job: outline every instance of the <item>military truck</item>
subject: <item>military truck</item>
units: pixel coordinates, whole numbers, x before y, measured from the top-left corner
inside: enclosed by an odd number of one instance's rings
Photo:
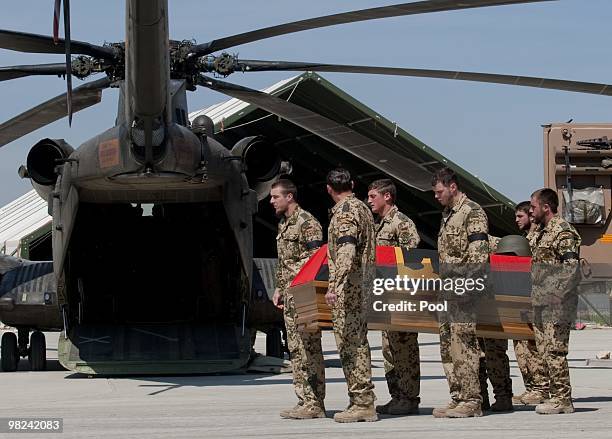
[[[612,196],[611,192],[612,176],[612,124],[556,123],[543,126],[544,132],[544,171],[545,185],[557,191],[560,201],[559,211],[564,218],[575,226],[582,238],[581,255],[582,282],[580,288],[581,298],[604,322],[612,325],[612,226]],[[601,300],[607,296],[607,313],[602,313]],[[599,297],[599,304],[595,305],[589,301],[589,297]]]

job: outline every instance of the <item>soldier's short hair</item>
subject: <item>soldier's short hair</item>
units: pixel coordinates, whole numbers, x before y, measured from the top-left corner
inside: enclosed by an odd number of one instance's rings
[[[395,203],[396,198],[397,194],[397,190],[395,185],[392,180],[388,179],[380,179],[372,182],[368,187],[368,191],[372,190],[376,190],[378,192],[382,195],[389,194],[391,199],[391,203]]]
[[[558,196],[556,192],[552,189],[548,188],[543,188],[536,191],[532,194],[532,198],[536,198],[541,205],[548,204],[550,208],[553,213],[557,213],[559,202]]]
[[[272,184],[271,189],[280,188],[281,192],[285,198],[289,194],[293,195],[294,200],[297,199],[297,193],[298,191],[296,185],[291,180],[287,179],[280,179]]]
[[[517,212],[521,211],[527,214],[529,214],[530,208],[530,201],[523,201],[519,203],[518,203],[515,208],[515,212]]]
[[[459,189],[459,184],[457,176],[455,172],[451,169],[447,167],[443,167],[445,168],[440,169],[433,175],[431,185],[434,186],[438,183],[440,183],[447,187],[452,183],[455,183]]]
[[[341,168],[337,168],[330,171],[327,175],[326,182],[336,193],[340,193],[345,192],[352,190],[352,183],[351,176],[348,170]]]

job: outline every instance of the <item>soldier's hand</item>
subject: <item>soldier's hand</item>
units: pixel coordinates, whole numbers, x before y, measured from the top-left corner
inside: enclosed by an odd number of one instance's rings
[[[332,306],[336,303],[337,299],[337,298],[336,294],[332,291],[328,290],[325,296],[326,303],[330,306]]]
[[[272,299],[273,303],[276,307],[280,309],[284,309],[283,297],[279,289],[275,289]]]

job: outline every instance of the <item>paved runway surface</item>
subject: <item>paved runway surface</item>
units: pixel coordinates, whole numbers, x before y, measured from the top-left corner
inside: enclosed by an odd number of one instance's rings
[[[540,416],[531,410],[521,409],[509,414],[490,415],[474,419],[436,419],[431,416],[432,408],[447,403],[448,389],[440,362],[438,336],[421,333],[421,415],[406,417],[385,417],[375,423],[337,424],[331,419],[301,421],[283,420],[278,415],[279,410],[295,405],[290,374],[270,375],[245,374],[240,375],[109,378],[90,378],[73,374],[62,369],[57,360],[57,334],[46,334],[50,370],[43,372],[27,372],[27,361],[22,359],[18,373],[0,373],[0,418],[18,416],[63,417],[64,432],[55,436],[70,438],[119,437],[168,438],[215,437],[323,437],[327,439],[354,436],[382,438],[405,437],[431,439],[440,437],[465,438],[608,438],[612,437],[612,369],[587,367],[584,362],[602,350],[612,350],[612,329],[589,329],[572,332],[570,362],[576,413],[569,415]],[[326,406],[329,417],[347,405],[346,387],[332,334],[324,333],[324,349],[326,356],[327,393]],[[377,402],[387,402],[388,396],[383,369],[379,333],[370,332]],[[523,391],[522,382],[510,347],[513,383],[516,394]],[[266,339],[258,336],[256,348],[263,353]]]

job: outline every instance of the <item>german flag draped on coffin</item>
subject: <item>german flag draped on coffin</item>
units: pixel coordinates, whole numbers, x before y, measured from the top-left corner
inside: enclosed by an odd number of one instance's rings
[[[447,300],[449,291],[458,296],[457,303],[467,302],[465,306],[474,306],[477,321],[478,335],[490,338],[515,339],[533,339],[531,293],[531,258],[492,254],[483,279],[465,280],[459,284],[458,279],[441,279],[437,250],[409,249],[400,247],[376,246],[376,274],[369,297],[368,328],[374,330],[385,330],[438,333],[439,320],[452,300]],[[291,283],[291,290],[295,300],[299,326],[307,331],[317,328],[332,329],[331,311],[325,300],[329,271],[327,263],[327,248],[325,244],[311,257]],[[463,290],[471,288],[484,291],[471,301],[462,301]]]

